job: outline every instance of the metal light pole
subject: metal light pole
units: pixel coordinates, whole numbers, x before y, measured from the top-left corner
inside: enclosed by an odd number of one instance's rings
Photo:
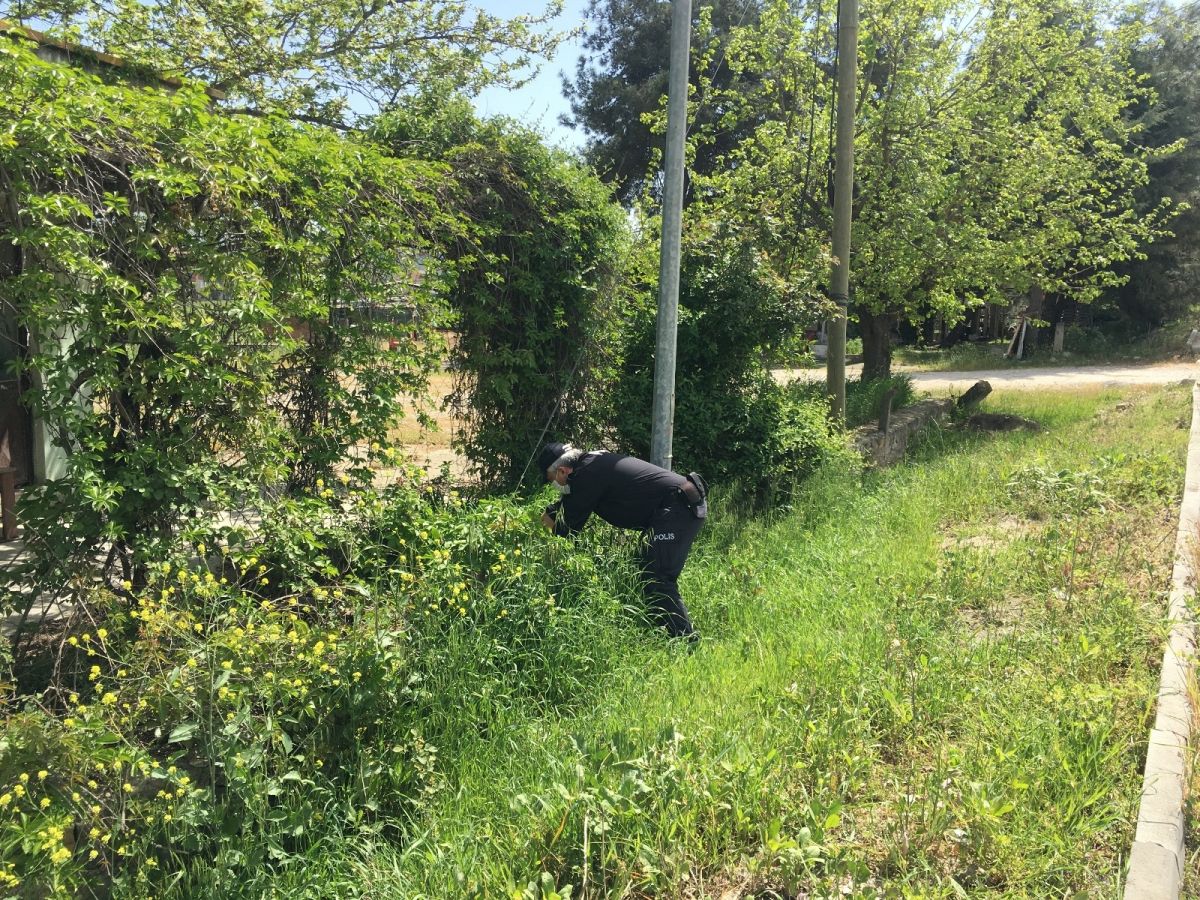
[[[651,462],[665,468],[671,468],[674,407],[682,206],[690,41],[691,0],[674,0],[672,13],[667,135],[664,168],[665,177],[660,252],[660,270],[651,447]]]
[[[835,259],[831,274],[830,296],[839,307],[829,324],[827,350],[827,387],[831,400],[831,411],[834,419],[842,423],[845,419],[845,366],[846,330],[850,267],[852,209],[854,174],[854,148],[857,62],[858,0],[838,0],[838,34],[836,159],[834,185],[834,220],[832,249]]]

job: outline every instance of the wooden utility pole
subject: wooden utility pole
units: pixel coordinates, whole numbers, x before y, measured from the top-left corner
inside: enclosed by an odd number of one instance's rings
[[[668,103],[668,121],[664,170],[665,177],[660,252],[660,271],[651,445],[651,462],[664,468],[671,468],[674,406],[682,209],[690,40],[691,0],[673,0]]]
[[[852,210],[854,175],[854,138],[855,132],[858,14],[857,0],[838,0],[836,140],[836,155],[834,189],[833,253],[835,258],[831,274],[830,297],[839,306],[829,324],[827,350],[827,389],[830,395],[832,416],[839,423],[845,420],[845,373],[846,329],[849,289]]]

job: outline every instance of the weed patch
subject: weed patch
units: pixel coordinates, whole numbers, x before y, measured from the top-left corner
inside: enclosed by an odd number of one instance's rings
[[[1005,412],[1038,420],[1045,434],[936,431],[903,468],[865,473],[824,470],[800,485],[789,506],[763,518],[736,519],[719,503],[680,585],[706,638],[695,654],[669,645],[642,621],[630,544],[599,528],[574,545],[546,540],[536,529],[537,504],[422,497],[402,489],[329,501],[354,517],[271,547],[236,541],[213,552],[224,561],[213,577],[193,559],[160,565],[132,602],[100,592],[88,608],[95,621],[72,623],[54,692],[7,699],[0,755],[0,842],[10,877],[47,890],[101,884],[115,896],[346,896],[368,883],[379,897],[848,896],[1089,895],[1115,892],[1132,834],[1162,638],[1176,504],[1182,484],[1186,390],[992,398]],[[1096,416],[1131,397],[1120,416]]]

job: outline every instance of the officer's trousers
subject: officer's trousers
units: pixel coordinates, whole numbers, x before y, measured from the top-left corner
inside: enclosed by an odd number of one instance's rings
[[[673,637],[689,637],[695,630],[679,592],[677,581],[704,520],[695,518],[683,498],[675,496],[671,498],[655,512],[648,533],[648,543],[642,553],[641,562],[644,581],[644,594],[651,617]]]

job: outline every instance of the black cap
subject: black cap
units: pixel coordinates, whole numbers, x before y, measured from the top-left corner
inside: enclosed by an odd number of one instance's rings
[[[569,445],[562,443],[553,442],[545,444],[538,455],[537,460],[538,465],[543,477],[544,477],[550,466],[568,450]]]

